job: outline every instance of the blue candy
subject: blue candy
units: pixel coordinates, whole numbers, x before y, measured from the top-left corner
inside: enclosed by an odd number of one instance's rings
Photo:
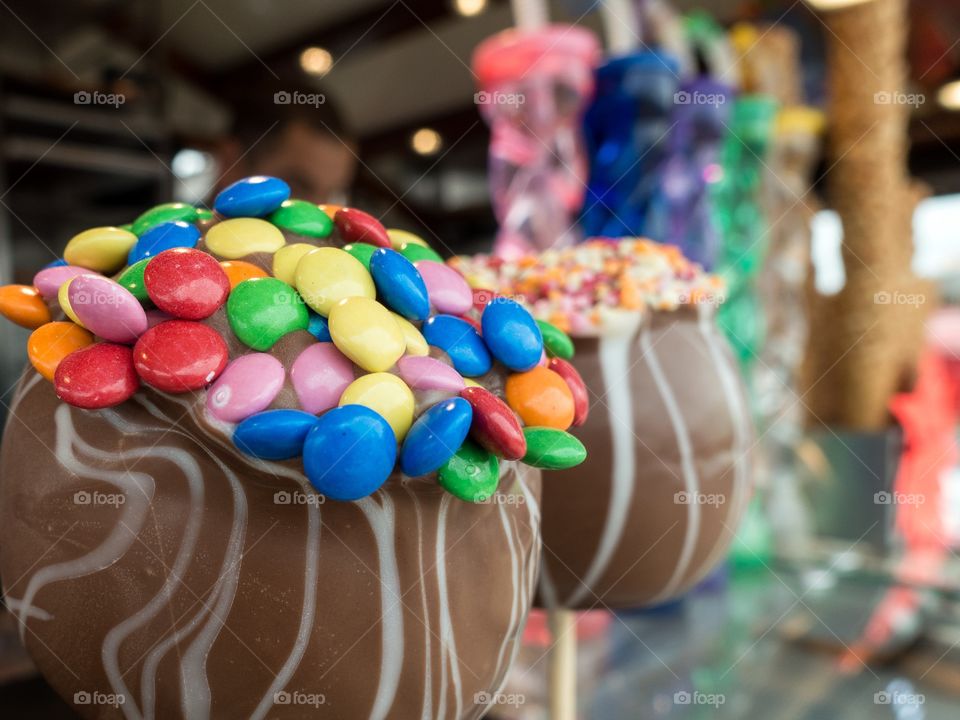
[[[489,371],[492,364],[491,356],[481,336],[472,325],[452,315],[436,315],[423,324],[421,331],[428,344],[444,350],[450,358],[456,370],[463,376],[474,377],[482,375]]]
[[[541,332],[534,319],[527,310],[514,301],[506,298],[496,298],[489,302],[485,308],[481,317],[482,337],[494,357],[512,370],[522,372],[532,369],[540,361],[543,351],[543,340]]]
[[[309,322],[307,330],[320,342],[332,342],[327,319],[313,311],[309,311]]]
[[[381,300],[400,315],[410,320],[424,320],[429,316],[430,310],[427,288],[419,272],[410,261],[398,252],[383,247],[373,252],[370,261],[370,271]]]
[[[413,424],[408,432],[401,449],[400,466],[403,473],[412,477],[422,476],[437,470],[459,450],[467,436],[472,422],[472,408],[467,401],[459,397],[455,397],[436,404],[423,413]]]
[[[46,269],[54,267],[66,266],[68,264],[64,259],[60,258],[50,262],[41,269]]]
[[[348,404],[331,410],[322,415],[307,437],[303,461],[306,476],[317,491],[329,498],[342,501],[356,500],[370,495],[382,486],[393,470],[396,459],[397,443],[394,433],[387,421],[378,413],[364,406]]]
[[[128,265],[132,265],[145,258],[154,256],[166,250],[181,247],[194,248],[201,237],[201,233],[194,225],[181,221],[160,223],[145,232],[131,249],[128,258]]]
[[[282,460],[294,458],[303,454],[304,444],[310,430],[318,424],[319,418],[304,411],[292,409],[279,409],[261,412],[244,419],[235,429],[233,437],[234,444],[242,451],[250,455],[267,460]]]
[[[290,189],[286,182],[278,178],[267,176],[253,176],[235,182],[220,192],[215,198],[214,209],[224,217],[263,217],[274,211],[290,197]]]

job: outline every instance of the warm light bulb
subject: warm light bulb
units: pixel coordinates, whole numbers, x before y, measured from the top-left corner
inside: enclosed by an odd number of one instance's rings
[[[441,148],[443,144],[442,138],[438,132],[430,128],[419,128],[411,137],[411,146],[415,152],[421,155],[427,156],[436,154]]]
[[[487,0],[454,0],[454,8],[459,15],[466,17],[472,17],[480,14],[487,8]]]
[[[855,6],[865,4],[874,0],[807,0],[808,4],[814,8],[821,11],[831,11]]]
[[[960,111],[960,80],[944,84],[938,92],[938,102],[944,108],[953,111]]]
[[[333,65],[333,58],[330,52],[324,48],[316,47],[308,47],[301,52],[300,59],[301,68],[307,73],[316,76],[324,76],[330,71]]]

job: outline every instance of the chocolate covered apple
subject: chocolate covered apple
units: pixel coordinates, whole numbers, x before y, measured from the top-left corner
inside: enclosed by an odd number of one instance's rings
[[[61,260],[38,272],[32,285],[0,287],[0,313],[34,331],[27,346],[31,364],[16,393],[0,456],[0,562],[5,602],[20,623],[22,637],[47,681],[85,717],[292,718],[481,717],[508,670],[532,598],[539,565],[540,467],[572,467],[585,458],[580,441],[557,427],[525,425],[504,400],[506,389],[544,362],[542,333],[520,304],[501,299],[487,306],[481,333],[463,314],[474,306],[463,277],[438,261],[415,235],[385,230],[375,218],[353,209],[330,209],[291,199],[286,184],[275,178],[249,178],[218,195],[215,216],[182,204],[159,205],[125,228],[93,228],[71,239]],[[543,402],[537,385],[517,390],[528,404]]]
[[[588,459],[575,470],[546,477],[543,507],[544,552],[538,600],[550,608],[632,607],[666,601],[687,590],[716,566],[729,546],[750,493],[752,428],[741,384],[729,348],[713,322],[714,307],[724,298],[721,282],[685,259],[676,248],[641,240],[591,240],[576,247],[509,262],[482,256],[453,260],[478,292],[496,291],[525,302],[539,321],[559,375],[569,360],[582,376],[589,393],[589,414],[581,408],[573,432],[589,450]],[[556,404],[583,407],[588,401],[571,395]],[[563,331],[570,331],[574,343],[565,343]]]

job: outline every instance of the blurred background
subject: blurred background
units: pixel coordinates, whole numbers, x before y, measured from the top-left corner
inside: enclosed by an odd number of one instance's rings
[[[960,468],[955,447],[960,381],[960,4],[953,0],[655,0],[621,3],[560,0],[546,4],[550,20],[592,30],[603,47],[596,92],[559,80],[545,126],[585,122],[585,185],[570,213],[581,235],[644,235],[675,244],[727,279],[731,295],[719,318],[741,361],[756,424],[759,488],[732,557],[718,574],[682,602],[625,615],[582,638],[580,661],[583,717],[954,718],[960,691]],[[480,42],[518,23],[517,8],[502,0],[78,0],[63,2],[0,0],[0,278],[29,285],[36,269],[59,258],[66,241],[86,226],[127,224],[146,208],[170,200],[208,206],[219,188],[253,173],[285,177],[298,199],[362,207],[389,226],[415,231],[445,256],[489,250],[506,218],[494,212],[497,183],[524,163],[491,155],[491,128],[511,120],[472,57]],[[8,613],[0,613],[0,708],[6,717],[71,717],[69,709],[35,676]],[[533,631],[511,686],[523,702],[497,704],[497,717],[542,717],[543,652]],[[25,361],[26,331],[4,325],[0,333],[0,386],[5,407]],[[629,175],[629,196],[615,199],[610,188]],[[610,19],[610,4],[631,15]],[[602,155],[612,147],[622,166]]]

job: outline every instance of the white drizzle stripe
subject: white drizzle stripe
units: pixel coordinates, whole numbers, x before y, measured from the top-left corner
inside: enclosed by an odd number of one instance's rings
[[[514,627],[517,618],[519,595],[522,591],[520,587],[523,583],[520,582],[522,570],[518,568],[518,561],[517,552],[513,542],[512,531],[504,504],[500,503],[498,509],[507,544],[510,552],[511,576],[514,580],[511,595],[511,603],[510,628]],[[508,645],[512,639],[509,634],[505,634],[497,656],[495,677],[499,677],[501,671],[503,659]]]
[[[130,472],[119,472],[89,467],[78,460],[73,452],[73,447],[89,448],[75,433],[70,406],[62,403],[55,412],[56,437],[55,454],[62,466],[77,476],[106,481],[124,492],[125,500],[119,522],[96,548],[78,558],[45,566],[31,576],[19,607],[20,632],[21,640],[25,637],[25,619],[32,614],[33,601],[39,591],[48,584],[89,575],[111,566],[126,554],[143,525],[148,513],[155,489],[153,479],[144,473]]]
[[[630,391],[622,391],[616,386],[629,381],[631,370],[631,353],[634,343],[636,329],[644,322],[644,316],[638,314],[633,324],[615,333],[603,336],[599,341],[598,356],[600,361],[611,434],[612,452],[612,475],[610,479],[610,498],[605,522],[596,553],[581,580],[566,601],[565,606],[575,606],[590,594],[607,569],[621,539],[628,518],[635,486],[636,470],[636,455],[633,407],[635,401]]]
[[[665,376],[650,339],[649,328],[643,328],[640,337],[642,350],[668,414],[675,434],[680,455],[686,493],[692,498],[699,494],[699,486],[690,434],[672,389]],[[683,547],[671,577],[660,593],[651,599],[651,604],[671,595],[682,581],[693,556],[699,534],[701,509],[698,502],[692,501],[687,504],[688,515]]]
[[[446,492],[441,500],[439,512],[436,548],[436,562],[440,605],[441,639],[442,655],[450,664],[450,674],[454,688],[454,696],[456,700],[456,711],[453,717],[460,717],[462,708],[462,696],[461,679],[458,656],[450,611],[450,607],[446,571],[446,535],[447,515],[452,496]],[[446,718],[445,708],[446,701],[444,688],[440,718]]]
[[[404,630],[402,602],[395,542],[395,514],[393,502],[385,492],[378,492],[383,506],[379,506],[369,497],[356,501],[356,505],[366,516],[376,539],[379,558],[380,569],[382,646],[380,676],[377,690],[370,716],[371,720],[381,720],[387,717],[393,704],[401,675],[404,653]]]
[[[12,400],[9,410],[11,416],[15,415],[17,407],[24,397],[37,385],[39,381],[44,377],[35,371],[32,377],[19,387]],[[23,372],[29,372],[29,368]]]
[[[432,685],[432,646],[429,610],[424,573],[424,550],[422,513],[418,496],[405,484],[404,489],[410,497],[415,513],[417,525],[418,571],[418,583],[420,587],[421,602],[423,611],[424,637],[424,680],[423,701],[421,713],[421,720],[430,720],[432,713],[433,690]]]

